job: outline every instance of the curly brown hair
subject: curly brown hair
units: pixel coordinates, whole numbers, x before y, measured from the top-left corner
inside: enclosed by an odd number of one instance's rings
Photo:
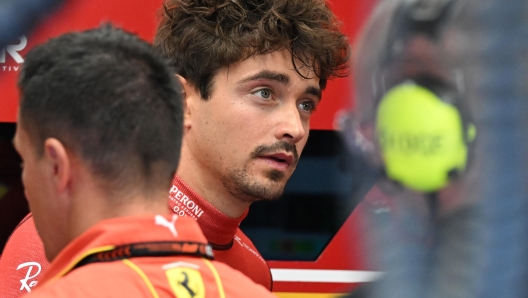
[[[295,68],[309,67],[320,79],[320,87],[324,90],[328,78],[348,75],[350,48],[347,37],[339,29],[340,23],[327,5],[324,0],[166,0],[161,13],[161,20],[153,44],[173,60],[178,71],[188,82],[199,90],[202,98],[208,99],[212,91],[212,79],[220,69],[255,55],[270,53],[282,49],[288,49],[292,55],[292,61]]]

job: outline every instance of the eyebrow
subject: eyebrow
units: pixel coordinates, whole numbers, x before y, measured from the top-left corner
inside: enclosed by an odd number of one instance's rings
[[[262,79],[266,79],[276,81],[286,85],[290,83],[290,78],[288,75],[276,72],[265,70],[262,71],[248,77],[242,79],[237,83],[245,83],[251,81]]]
[[[285,85],[288,85],[290,82],[290,78],[288,75],[281,73],[265,70],[262,71],[248,77],[242,79],[237,82],[240,83],[246,83],[251,81],[264,79],[276,81]],[[305,93],[313,95],[317,97],[320,101],[322,97],[322,90],[317,87],[309,86],[305,91]]]
[[[321,89],[316,87],[310,86],[305,91],[305,93],[313,95],[317,97],[318,97],[319,101],[322,99],[322,91]]]

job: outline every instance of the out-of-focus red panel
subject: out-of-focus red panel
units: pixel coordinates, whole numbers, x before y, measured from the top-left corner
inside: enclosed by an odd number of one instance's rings
[[[162,0],[131,0],[127,1],[109,0],[67,0],[63,7],[54,13],[47,19],[32,33],[27,36],[27,45],[23,40],[15,40],[10,46],[10,51],[0,50],[5,52],[5,61],[0,61],[0,122],[15,122],[18,103],[18,92],[16,85],[17,78],[23,58],[26,52],[35,45],[43,42],[51,37],[74,30],[82,30],[95,27],[106,21],[135,33],[148,41],[152,41],[155,32],[157,21],[157,11],[161,6]]]

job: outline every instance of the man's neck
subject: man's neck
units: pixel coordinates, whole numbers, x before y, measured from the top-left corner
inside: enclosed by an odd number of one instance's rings
[[[83,195],[76,198],[72,208],[70,220],[71,222],[71,235],[72,239],[77,237],[92,226],[103,220],[113,218],[134,216],[152,214],[159,214],[163,215],[168,214],[166,201],[167,193],[161,190],[156,193],[152,193],[147,195],[139,194],[131,194],[116,198],[107,196],[104,192],[100,191],[99,192],[92,188],[90,191],[86,191]]]
[[[249,207],[251,203],[240,200],[229,193],[218,176],[214,175],[195,164],[191,161],[184,159],[184,155],[182,153],[182,158],[178,168],[177,175],[195,192],[217,209],[231,218],[237,218],[243,215]]]

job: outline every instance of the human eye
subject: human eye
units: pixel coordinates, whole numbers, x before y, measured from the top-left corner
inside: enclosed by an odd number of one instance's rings
[[[316,104],[312,101],[305,101],[298,104],[298,105],[301,110],[309,113],[313,113],[316,109]]]
[[[263,89],[259,89],[253,92],[252,94],[260,97],[264,99],[268,99],[271,98],[272,94],[273,93],[271,89],[267,88],[261,88]]]

